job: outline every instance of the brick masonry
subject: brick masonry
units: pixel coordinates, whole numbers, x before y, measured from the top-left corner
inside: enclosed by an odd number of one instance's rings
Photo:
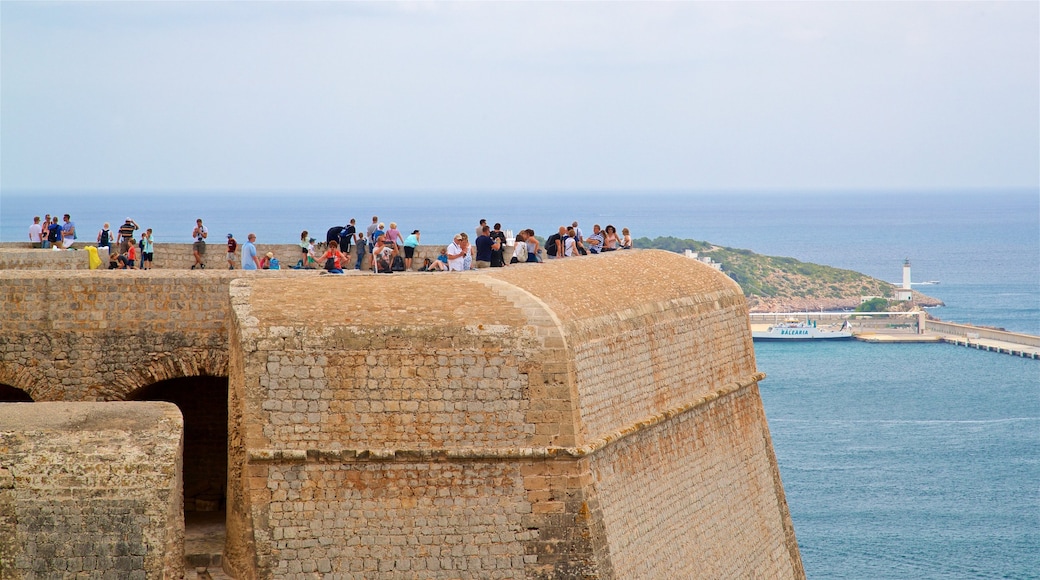
[[[10,403],[0,405],[0,578],[108,578],[117,579],[180,578],[183,573],[183,519],[181,503],[181,416],[175,405],[160,403]]]
[[[242,578],[307,577],[551,578],[706,577],[726,576],[799,577],[803,574],[758,394],[745,302],[737,286],[709,267],[662,252],[620,252],[615,255],[446,276],[387,276],[374,287],[366,277],[327,277],[317,280],[239,279],[231,284],[230,461],[228,560]],[[281,299],[285,294],[309,298],[294,304]],[[362,298],[342,306],[341,296]]]
[[[28,392],[34,400],[115,401],[129,398],[157,382],[180,377],[228,377],[228,540],[224,558],[240,578],[464,578],[572,578],[804,576],[758,392],[745,302],[738,287],[714,270],[671,253],[640,250],[466,273],[326,276],[313,271],[256,272],[168,269],[141,272],[0,270],[0,383]]]
[[[185,376],[227,376],[227,289],[232,276],[230,272],[181,273],[94,271],[84,270],[68,271],[56,276],[54,271],[39,270],[26,272],[6,270],[0,272],[0,381],[26,392],[36,401],[112,401],[129,399],[135,391],[158,381]]]

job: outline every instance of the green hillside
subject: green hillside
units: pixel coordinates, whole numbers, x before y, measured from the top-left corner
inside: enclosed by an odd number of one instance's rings
[[[892,284],[849,270],[803,262],[792,258],[760,255],[748,250],[717,246],[707,242],[671,237],[659,237],[652,240],[644,237],[634,241],[635,247],[660,249],[680,253],[688,249],[698,253],[699,257],[708,257],[722,265],[722,271],[738,283],[753,305],[760,299],[773,303],[782,303],[789,307],[795,307],[808,301],[851,307],[858,305],[862,296],[892,297],[894,288]],[[918,305],[931,305],[932,299]]]

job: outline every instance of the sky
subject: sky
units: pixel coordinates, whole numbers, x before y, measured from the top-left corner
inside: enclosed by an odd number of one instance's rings
[[[463,3],[269,2],[2,2],[0,6],[0,191],[146,191],[229,190],[340,191],[865,190],[1036,188],[1040,183],[1040,2],[467,2]]]

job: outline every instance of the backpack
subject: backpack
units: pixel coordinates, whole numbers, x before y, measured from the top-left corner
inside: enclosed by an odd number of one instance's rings
[[[393,260],[392,268],[391,266],[392,271],[405,271],[405,266],[403,258],[400,256],[395,256]]]
[[[547,255],[552,256],[557,256],[557,246],[556,242],[560,239],[559,233],[555,233],[548,238],[545,243],[545,250]]]
[[[99,239],[99,247],[105,247],[109,246],[109,238],[110,234],[108,229],[103,229],[100,234]]]

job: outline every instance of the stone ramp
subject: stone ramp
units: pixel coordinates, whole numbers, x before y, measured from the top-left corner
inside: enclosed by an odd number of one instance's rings
[[[222,570],[222,562],[226,533],[226,512],[222,511],[206,512],[196,512],[190,511],[185,513],[185,579],[229,578]]]

